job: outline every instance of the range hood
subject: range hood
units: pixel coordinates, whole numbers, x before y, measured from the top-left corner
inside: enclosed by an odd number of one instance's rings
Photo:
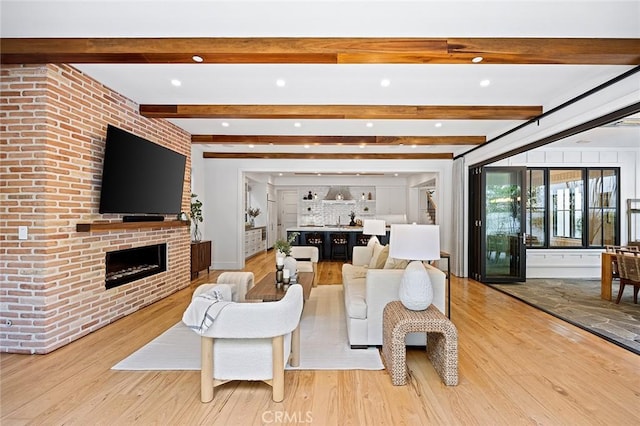
[[[324,199],[325,200],[354,200],[348,188],[344,186],[331,186]]]

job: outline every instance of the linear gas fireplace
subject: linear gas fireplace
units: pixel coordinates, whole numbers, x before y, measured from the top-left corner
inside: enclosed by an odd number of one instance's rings
[[[106,289],[112,288],[146,277],[162,272],[166,271],[166,261],[167,243],[110,252],[106,253]]]

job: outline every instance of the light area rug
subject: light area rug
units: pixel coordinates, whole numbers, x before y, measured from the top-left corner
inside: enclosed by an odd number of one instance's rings
[[[384,369],[378,348],[373,348],[351,350],[348,341],[342,285],[323,285],[314,288],[309,299],[305,304],[301,321],[301,342],[300,367],[286,366],[287,370],[379,370]],[[181,322],[179,322],[146,345],[115,365],[112,369],[117,370],[200,370],[200,337]]]

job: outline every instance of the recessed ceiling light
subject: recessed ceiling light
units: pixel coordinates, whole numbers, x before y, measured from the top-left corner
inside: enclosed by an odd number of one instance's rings
[[[396,177],[400,175],[398,173],[394,173],[395,178]]]
[[[390,80],[385,78],[381,80],[380,84],[382,87],[386,87],[390,86],[391,83]]]
[[[172,85],[176,87],[182,86],[180,85],[182,84],[180,80],[176,79],[172,79],[171,82]]]
[[[588,144],[592,142],[588,140],[587,140],[579,140],[574,143],[579,144]]]
[[[482,62],[484,58],[481,56],[476,56],[478,57],[474,57],[472,60],[473,63],[478,63]]]
[[[229,127],[230,124],[227,122],[222,122],[221,125],[223,127]]]
[[[310,148],[310,145],[309,144],[305,144],[304,147],[306,149]]]
[[[442,123],[441,122],[437,122],[436,124],[435,122],[435,127],[438,128],[442,127]]]
[[[283,176],[283,173],[279,173],[279,176]]]
[[[371,122],[367,122],[366,125],[366,127],[371,128],[373,127],[373,123]]]
[[[492,82],[488,79],[485,79],[481,81],[480,84],[481,87],[488,87],[491,83]]]
[[[248,147],[250,148],[254,148],[255,145],[253,144],[249,144]]]
[[[301,123],[299,122],[295,122],[294,125],[294,127],[300,128],[301,127]]]
[[[366,148],[365,147],[365,144],[361,144],[358,146],[362,149]]]
[[[193,61],[199,63],[203,62],[204,60],[201,56],[197,55],[193,55],[192,58]]]
[[[276,81],[276,85],[279,87],[284,87],[286,85],[286,81],[283,79],[277,79]]]
[[[410,148],[414,148],[414,150],[417,146],[418,145],[414,144],[410,146],[412,147]]]

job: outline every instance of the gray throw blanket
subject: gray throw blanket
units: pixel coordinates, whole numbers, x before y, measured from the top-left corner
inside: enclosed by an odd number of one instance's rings
[[[201,335],[205,333],[211,326],[223,308],[234,302],[224,301],[219,290],[214,289],[201,294],[195,297],[185,311],[182,320],[187,326],[195,332]]]

